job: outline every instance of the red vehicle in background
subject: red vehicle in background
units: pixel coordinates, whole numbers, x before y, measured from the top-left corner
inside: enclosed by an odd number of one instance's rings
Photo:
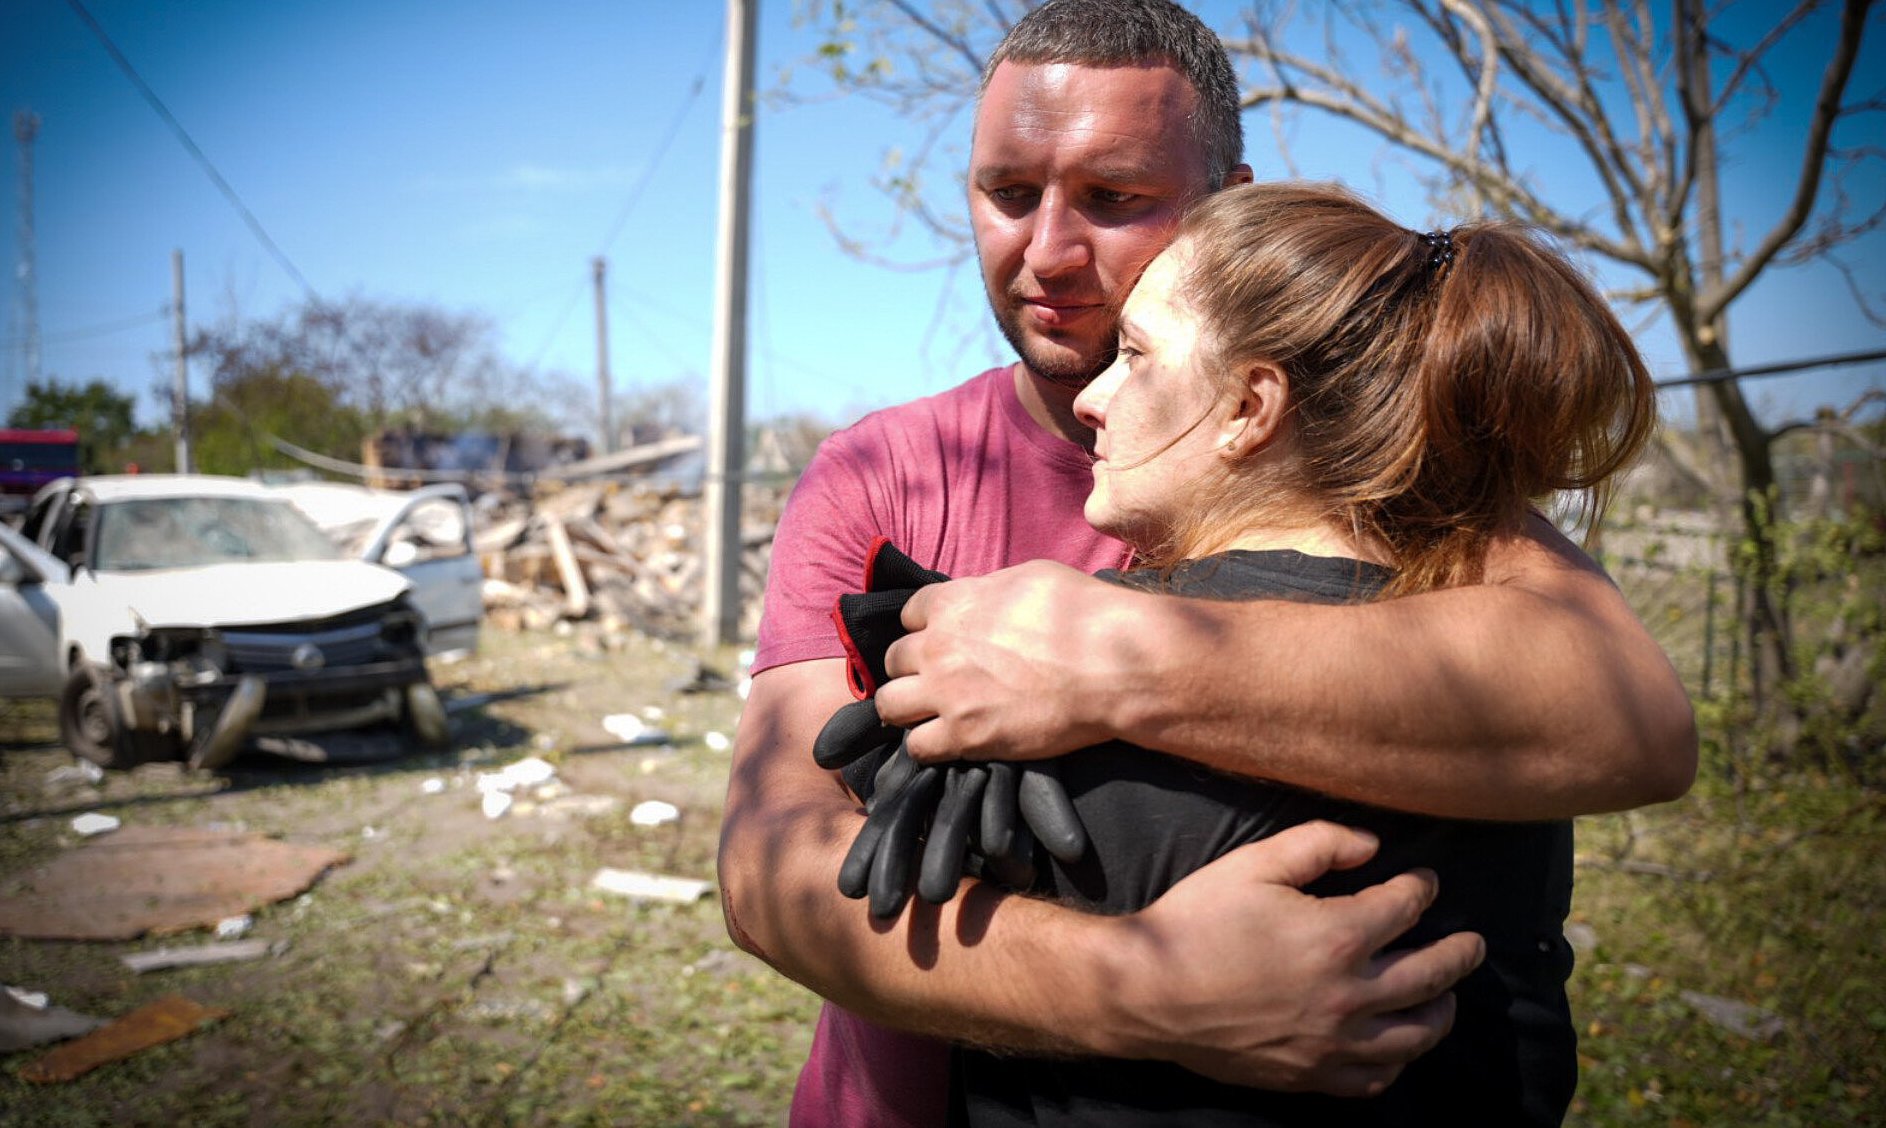
[[[79,436],[75,429],[0,429],[0,515],[21,511],[42,487],[58,478],[76,476],[79,472]]]

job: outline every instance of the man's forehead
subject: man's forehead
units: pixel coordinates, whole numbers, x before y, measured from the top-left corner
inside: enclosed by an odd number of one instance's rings
[[[1182,74],[1168,65],[1101,67],[1069,63],[1025,64],[1003,62],[992,76],[976,111],[971,160],[977,177],[1031,171],[1055,149],[1079,158],[1085,172],[1104,180],[1133,181],[1183,165],[1189,157],[1203,158],[1203,145],[1190,126],[1198,97]]]

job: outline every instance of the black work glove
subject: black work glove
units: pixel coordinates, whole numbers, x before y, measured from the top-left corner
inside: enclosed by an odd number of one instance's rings
[[[814,759],[822,767],[841,770],[850,788],[866,800],[868,816],[841,868],[838,888],[848,897],[870,897],[870,912],[880,919],[894,918],[907,902],[911,869],[918,869],[917,892],[927,901],[940,904],[952,898],[964,872],[980,872],[1019,889],[1033,884],[1036,839],[1061,861],[1072,862],[1084,854],[1088,838],[1051,762],[969,764],[919,767],[902,746],[903,729],[882,723],[871,695],[887,678],[882,658],[889,645],[904,634],[900,611],[918,586],[947,579],[944,574],[922,568],[881,537],[867,555],[866,593],[841,596],[833,614],[848,655],[848,680],[862,699],[838,709],[814,742]]]

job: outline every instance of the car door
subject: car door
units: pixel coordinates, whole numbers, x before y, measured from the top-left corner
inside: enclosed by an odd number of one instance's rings
[[[412,601],[426,619],[428,653],[472,652],[476,649],[482,614],[482,569],[472,545],[472,518],[468,496],[462,484],[447,483],[421,488],[406,496],[401,506],[382,518],[365,540],[361,558],[400,571],[412,583]]]
[[[56,597],[66,584],[69,574],[61,562],[41,551],[5,525],[0,525],[0,697],[57,696],[63,681],[59,647],[60,607]]]

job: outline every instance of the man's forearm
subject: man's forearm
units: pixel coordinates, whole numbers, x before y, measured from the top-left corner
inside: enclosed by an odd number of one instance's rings
[[[1166,599],[1153,601],[1157,624],[1127,622],[1146,608],[1094,619],[1115,683],[1092,690],[1119,736],[1233,772],[1270,778],[1366,802],[1454,817],[1512,819],[1566,817],[1674,799],[1687,789],[1695,771],[1695,729],[1689,702],[1668,660],[1602,574],[1529,541],[1518,569],[1504,580],[1356,607],[1333,607],[1272,601],[1232,604]]]
[[[892,678],[877,694],[883,717],[915,728],[909,746],[917,759],[1029,759],[1069,752],[1115,737],[1239,774],[1271,779],[1377,805],[1451,817],[1513,819],[1568,817],[1673,799],[1686,790],[1695,772],[1696,734],[1688,697],[1668,660],[1600,570],[1548,528],[1501,545],[1489,559],[1487,583],[1357,606],[1197,600],[1135,591],[1042,562],[920,590],[903,611],[907,634],[886,655]]]
[[[1093,1008],[1105,1000],[1091,985],[1109,980],[1114,949],[1103,937],[1116,923],[966,882],[963,894],[941,907],[914,901],[907,915],[891,926],[874,926],[862,903],[842,899],[834,885],[839,865],[863,818],[855,803],[808,758],[816,726],[804,723],[845,699],[837,663],[808,663],[775,671],[764,687],[757,679],[742,722],[722,839],[720,867],[723,900],[730,932],[738,943],[800,983],[862,1017],[930,1035],[1032,1052],[1119,1053]],[[807,708],[808,695],[817,695],[821,704]]]

